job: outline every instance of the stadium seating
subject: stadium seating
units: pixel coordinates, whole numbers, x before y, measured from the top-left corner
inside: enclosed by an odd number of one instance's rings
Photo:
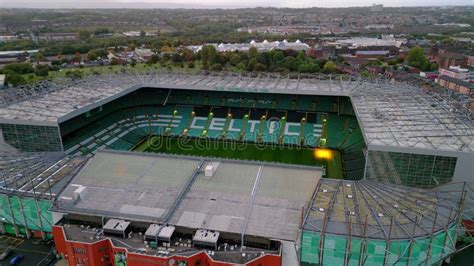
[[[217,139],[236,140],[254,143],[267,143],[316,147],[323,132],[323,115],[327,117],[326,138],[326,147],[340,151],[343,171],[345,179],[360,179],[364,173],[365,158],[363,152],[365,144],[349,99],[344,97],[312,96],[211,91],[205,92],[178,90],[143,88],[60,124],[63,140],[63,144],[67,153],[72,154],[81,153],[85,155],[93,153],[100,148],[106,148],[120,150],[131,150],[151,135],[206,137]]]

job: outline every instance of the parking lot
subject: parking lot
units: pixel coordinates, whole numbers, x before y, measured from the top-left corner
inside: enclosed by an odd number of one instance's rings
[[[4,260],[0,261],[0,265],[10,265],[9,261],[16,255],[23,255],[24,257],[22,261],[17,265],[48,265],[52,262],[51,259],[53,257],[52,252],[53,243],[52,242],[48,244],[43,243],[39,243],[39,239],[28,239],[18,238],[7,236],[0,236],[0,254],[9,247],[13,250]]]

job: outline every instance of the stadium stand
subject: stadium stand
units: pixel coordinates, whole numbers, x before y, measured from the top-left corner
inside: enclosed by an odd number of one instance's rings
[[[198,138],[206,138],[278,145],[317,147],[319,139],[323,133],[323,117],[327,117],[326,140],[324,147],[339,151],[341,162],[337,162],[331,169],[341,167],[345,178],[355,180],[362,178],[365,162],[364,152],[365,144],[348,97],[280,95],[253,93],[223,92],[218,91],[197,93],[185,90],[157,89],[142,88],[130,94],[121,97],[60,124],[63,144],[68,154],[83,155],[95,154],[96,150],[104,148],[118,150],[132,150],[151,136],[158,135],[174,137],[184,136]]]

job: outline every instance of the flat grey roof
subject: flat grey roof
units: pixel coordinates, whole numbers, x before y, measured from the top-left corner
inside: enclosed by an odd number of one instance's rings
[[[117,231],[122,232],[126,230],[130,224],[130,222],[124,220],[114,219],[109,219],[103,227],[104,230],[115,231]]]
[[[219,238],[220,233],[217,231],[213,231],[205,230],[199,229],[201,230],[197,230],[193,238],[193,241],[201,243],[214,244],[214,245],[218,243],[217,242]]]
[[[93,214],[98,213],[122,219],[161,220],[172,206],[187,180],[198,164],[200,160],[167,158],[168,157],[149,156],[145,154],[133,153],[129,154],[102,151],[96,154],[80,171],[67,187],[58,199],[63,208],[72,212]],[[87,187],[87,196],[77,202],[73,202],[73,193],[78,185]]]
[[[285,93],[311,95],[334,95],[351,97],[361,127],[368,145],[410,147],[456,151],[474,151],[474,122],[472,122],[472,112],[462,106],[461,102],[473,101],[463,97],[459,102],[449,96],[434,93],[430,94],[417,87],[403,83],[383,81],[370,82],[346,76],[301,75],[295,76],[264,73],[255,76],[236,73],[219,72],[207,74],[197,73],[161,72],[143,73],[131,72],[87,77],[82,80],[73,82],[67,81],[45,82],[0,91],[0,123],[26,123],[54,125],[87,111],[142,87],[202,90],[259,92],[264,93]]]
[[[221,162],[213,177],[206,177],[203,172],[197,176],[196,180],[179,207],[174,214],[170,222],[178,226],[227,232],[250,235],[289,240],[295,240],[297,236],[297,231],[301,223],[301,213],[303,208],[308,202],[318,182],[322,175],[322,171],[310,168],[303,168],[257,164],[251,164],[236,162]]]
[[[157,224],[150,224],[145,233],[146,236],[150,236],[155,237],[159,234],[161,226]]]
[[[301,214],[304,206],[308,204],[322,174],[323,170],[317,167],[306,167],[230,160],[208,159],[131,152],[99,151],[81,170],[59,197],[56,211],[96,216],[102,216],[133,221],[162,222],[170,225],[190,228],[289,240],[295,240],[301,222]],[[73,192],[78,185],[88,187],[86,198],[73,202]],[[211,177],[204,176],[204,165],[213,161],[220,161],[215,174]]]

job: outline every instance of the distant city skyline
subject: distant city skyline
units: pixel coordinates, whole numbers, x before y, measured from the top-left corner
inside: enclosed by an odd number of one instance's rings
[[[376,1],[372,0],[358,0],[354,1],[340,0],[323,1],[307,0],[301,0],[297,1],[291,0],[242,0],[238,2],[231,0],[203,0],[199,1],[185,0],[103,0],[101,1],[87,0],[3,0],[0,6],[6,8],[234,8],[257,7],[287,7],[294,8],[317,7],[343,7],[370,6],[374,3],[383,5],[389,7],[400,7],[404,6],[408,7],[417,6],[442,6],[465,5],[473,5],[472,0],[380,0]]]

